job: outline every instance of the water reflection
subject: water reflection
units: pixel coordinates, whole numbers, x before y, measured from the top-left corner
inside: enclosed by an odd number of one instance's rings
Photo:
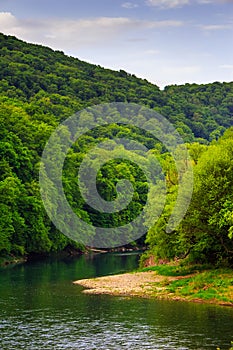
[[[196,349],[216,349],[217,345],[224,349],[228,349],[232,336],[233,310],[228,308],[197,304],[152,300],[137,298],[129,298],[105,296],[92,296],[81,293],[82,287],[72,284],[72,280],[132,270],[138,265],[138,255],[124,255],[106,254],[95,256],[83,256],[77,259],[50,260],[23,265],[0,272],[0,302],[1,312],[0,319],[1,349],[129,349]]]

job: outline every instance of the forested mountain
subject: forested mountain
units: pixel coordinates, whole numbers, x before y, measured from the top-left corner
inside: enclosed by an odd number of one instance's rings
[[[187,143],[195,166],[195,175],[198,179],[190,209],[185,219],[176,232],[169,239],[164,233],[164,224],[171,210],[177,188],[174,172],[174,164],[170,166],[170,157],[156,139],[130,126],[112,124],[109,128],[86,134],[73,148],[67,159],[64,169],[64,186],[71,205],[88,222],[108,227],[110,221],[120,223],[132,219],[132,213],[136,214],[141,211],[146,199],[148,189],[144,175],[128,161],[119,164],[117,160],[104,166],[97,178],[101,195],[107,200],[113,200],[116,195],[115,186],[118,180],[125,177],[133,183],[135,192],[131,205],[118,218],[114,216],[100,216],[86,207],[80,196],[79,189],[74,186],[70,190],[70,183],[77,175],[75,169],[90,146],[105,138],[122,137],[127,135],[140,141],[159,157],[167,172],[168,201],[160,221],[147,234],[147,243],[158,256],[172,258],[193,252],[193,259],[205,258],[212,261],[229,260],[232,253],[232,181],[231,177],[233,158],[231,150],[232,132],[228,131],[221,137],[227,129],[233,125],[233,83],[217,83],[203,85],[187,84],[180,86],[169,86],[161,91],[157,86],[121,70],[117,72],[87,63],[42,46],[26,43],[13,37],[0,34],[0,202],[0,255],[9,254],[27,254],[60,251],[68,247],[84,248],[62,234],[52,225],[45,212],[40,195],[38,180],[38,172],[41,155],[47,140],[56,126],[72,114],[87,107],[106,102],[134,102],[159,112],[170,120]],[[208,190],[212,191],[204,200],[201,194]],[[205,185],[206,177],[213,179]],[[225,188],[224,196],[219,190]],[[218,185],[214,184],[214,178],[218,180]],[[222,160],[221,151],[226,155]],[[210,165],[205,168],[205,161]],[[211,208],[209,213],[205,208]],[[106,182],[105,177],[111,179]],[[219,203],[213,206],[210,203]]]

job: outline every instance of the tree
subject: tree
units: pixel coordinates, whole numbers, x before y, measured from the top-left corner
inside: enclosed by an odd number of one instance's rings
[[[207,151],[202,154],[195,169],[195,183],[193,198],[188,212],[179,230],[182,237],[188,244],[190,249],[191,255],[195,259],[200,259],[205,261],[218,262],[227,261],[232,263],[233,251],[232,229],[233,201],[233,139],[232,134],[228,133],[228,137],[224,136],[219,142],[208,147]]]

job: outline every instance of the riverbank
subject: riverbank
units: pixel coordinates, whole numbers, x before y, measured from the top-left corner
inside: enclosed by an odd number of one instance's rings
[[[90,247],[86,247],[82,249],[78,249],[70,247],[66,248],[60,252],[40,253],[33,253],[28,255],[20,256],[16,256],[12,254],[8,255],[0,256],[0,268],[3,268],[9,265],[14,265],[28,262],[37,260],[41,261],[49,257],[56,257],[61,258],[68,257],[72,257],[84,255],[102,254],[115,253],[126,253],[141,252],[146,249],[143,247],[132,247],[122,247],[114,249],[107,250],[101,249],[95,249]]]
[[[176,266],[164,265],[149,268],[136,272],[118,275],[108,276],[91,279],[84,279],[73,282],[84,287],[84,293],[93,294],[108,294],[118,296],[134,296],[148,298],[168,299],[175,300],[224,305],[233,307],[233,270],[228,269],[206,270],[203,271],[197,270],[193,267],[189,268],[181,268]]]
[[[0,268],[2,268],[6,267],[10,265],[15,265],[23,263],[25,263],[33,261],[42,261],[50,257],[53,258],[58,258],[73,257],[80,256],[84,254],[90,254],[91,252],[87,250],[83,251],[85,250],[75,249],[70,248],[59,252],[43,253],[34,253],[26,255],[21,256],[17,256],[12,254],[8,255],[0,256]]]
[[[21,257],[17,256],[10,255],[12,256],[4,256],[0,257],[0,268],[6,267],[6,266],[10,265],[14,265],[23,263],[27,262],[28,258],[25,256]]]

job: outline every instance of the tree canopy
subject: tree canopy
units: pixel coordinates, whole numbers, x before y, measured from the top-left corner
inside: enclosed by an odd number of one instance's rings
[[[14,37],[0,34],[0,206],[1,213],[0,224],[0,254],[28,254],[61,251],[67,247],[84,248],[59,232],[53,225],[46,214],[41,198],[39,184],[39,168],[42,152],[53,130],[63,121],[74,113],[91,106],[109,102],[133,102],[159,112],[171,122],[187,144],[194,168],[194,192],[190,207],[184,219],[178,228],[170,234],[166,233],[165,228],[177,197],[178,183],[177,173],[171,155],[161,142],[144,128],[148,121],[141,115],[135,116],[142,129],[132,125],[114,123],[114,115],[111,116],[111,122],[107,127],[101,126],[85,133],[73,146],[66,158],[63,174],[64,189],[68,200],[74,211],[87,222],[96,226],[107,227],[111,225],[120,225],[131,220],[141,212],[148,197],[153,201],[163,190],[162,179],[149,189],[142,171],[132,161],[116,159],[106,162],[97,175],[97,187],[100,195],[108,202],[117,198],[116,185],[123,178],[131,182],[134,192],[131,203],[117,214],[99,214],[84,202],[77,181],[77,171],[86,153],[97,144],[108,139],[121,138],[128,138],[139,142],[148,148],[147,162],[156,168],[158,159],[165,174],[167,193],[166,203],[159,219],[139,241],[143,244],[145,239],[151,250],[156,256],[169,259],[189,255],[190,259],[217,262],[226,261],[232,263],[233,207],[232,195],[233,133],[233,83],[191,84],[166,86],[164,90],[160,90],[157,86],[124,71],[114,71],[90,64],[43,46],[26,43]],[[91,118],[101,118],[101,116],[91,116],[85,109],[79,117],[83,128],[91,123]],[[146,222],[154,215],[152,206],[145,214]],[[162,207],[163,203],[157,199],[156,205]]]

